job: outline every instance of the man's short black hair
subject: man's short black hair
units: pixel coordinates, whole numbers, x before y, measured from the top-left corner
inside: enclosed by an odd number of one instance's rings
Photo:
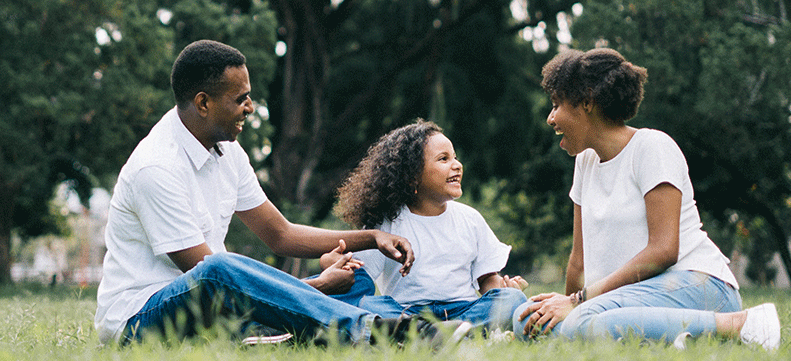
[[[183,49],[174,63],[171,74],[171,84],[176,103],[182,107],[192,100],[197,93],[202,91],[215,96],[220,90],[221,80],[226,68],[242,66],[247,62],[245,56],[235,48],[219,42],[210,40],[199,40],[190,44]]]

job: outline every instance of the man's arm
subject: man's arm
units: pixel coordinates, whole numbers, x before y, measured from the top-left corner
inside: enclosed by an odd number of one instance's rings
[[[346,241],[346,251],[357,251],[367,249],[378,249],[386,256],[402,263],[401,274],[406,274],[414,261],[414,255],[410,244],[405,238],[396,236],[377,230],[345,231],[327,230],[319,228],[290,223],[271,202],[267,201],[255,208],[249,210],[236,213],[245,225],[249,228],[278,255],[305,258],[316,258],[325,253],[332,251],[337,246],[340,239]]]
[[[206,243],[202,243],[196,246],[167,254],[168,256],[182,272],[186,272],[191,269],[206,256],[212,254],[212,252]]]

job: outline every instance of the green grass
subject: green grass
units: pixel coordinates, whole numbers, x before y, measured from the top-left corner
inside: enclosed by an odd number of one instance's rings
[[[167,360],[297,360],[301,361],[322,360],[395,360],[416,361],[425,359],[482,361],[537,360],[545,361],[566,360],[740,360],[791,360],[791,346],[787,340],[791,340],[791,292],[787,290],[761,289],[743,289],[744,306],[748,307],[769,301],[777,304],[783,326],[783,343],[777,352],[767,353],[761,349],[736,342],[705,338],[690,342],[686,351],[679,351],[662,343],[635,340],[615,341],[575,342],[547,339],[534,343],[513,342],[489,345],[483,340],[471,340],[455,348],[433,353],[424,347],[414,344],[401,351],[391,347],[352,347],[332,345],[327,347],[299,346],[267,346],[243,347],[226,337],[205,336],[178,343],[147,342],[126,347],[100,347],[93,325],[93,316],[96,304],[94,288],[58,287],[52,288],[35,285],[17,285],[0,288],[0,360],[24,360],[37,361],[60,360],[137,360],[144,361]],[[551,287],[531,286],[531,292],[558,289]]]

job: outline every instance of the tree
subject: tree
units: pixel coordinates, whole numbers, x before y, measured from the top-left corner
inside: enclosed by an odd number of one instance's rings
[[[164,5],[154,0],[122,1],[70,1],[52,0],[32,1],[14,0],[0,4],[0,16],[3,20],[0,35],[0,74],[5,84],[0,91],[0,102],[6,110],[0,117],[0,266],[0,282],[10,282],[10,233],[15,228],[24,236],[62,232],[47,206],[56,185],[66,180],[76,189],[86,205],[92,186],[111,187],[120,168],[134,147],[165,112],[174,105],[169,84],[170,67],[179,50],[194,39],[209,38],[223,40],[246,53],[250,63],[251,81],[262,100],[272,71],[273,61],[274,18],[264,4],[256,1],[224,2],[197,1],[177,3],[173,25],[166,24],[157,15]],[[245,144],[254,147],[265,141],[260,135],[265,128],[248,132]]]
[[[511,1],[442,1],[410,0],[406,1],[346,0],[335,6],[332,1],[280,0],[273,3],[281,26],[277,33],[288,49],[282,58],[269,100],[275,134],[272,139],[274,148],[268,162],[271,179],[267,192],[274,199],[295,213],[308,214],[308,222],[326,218],[334,200],[334,191],[350,169],[361,159],[365,149],[388,130],[408,123],[419,117],[434,120],[446,129],[469,171],[465,173],[465,188],[474,192],[493,176],[508,177],[520,168],[524,158],[544,151],[547,140],[525,146],[522,140],[538,138],[532,112],[534,98],[530,94],[540,90],[535,76],[524,84],[528,68],[534,72],[543,57],[527,51],[529,44],[515,41],[515,31],[544,19],[539,15],[517,24],[508,11]],[[570,8],[572,1],[553,1],[546,9]]]
[[[746,224],[762,224],[768,234],[752,242],[768,242],[752,248],[779,251],[787,271],[791,276],[791,256],[788,249],[788,230],[781,220],[788,215],[788,200],[791,196],[791,180],[788,173],[791,156],[788,145],[791,140],[789,117],[791,43],[786,1],[763,1],[722,3],[706,0],[681,2],[647,1],[592,1],[585,4],[585,13],[574,26],[575,47],[586,49],[605,44],[621,52],[632,61],[649,69],[649,80],[645,99],[634,125],[653,127],[666,131],[678,142],[688,160],[699,208],[715,217],[722,224],[736,224],[730,220],[744,219]],[[731,240],[715,239],[726,252],[734,247]]]
[[[0,56],[0,76],[5,84],[0,91],[0,103],[5,111],[0,116],[0,220],[0,283],[10,282],[10,237],[12,229],[17,228],[24,236],[58,231],[57,225],[49,211],[47,201],[52,197],[55,184],[68,179],[86,200],[90,190],[89,173],[71,151],[76,145],[76,135],[89,117],[90,110],[86,105],[87,94],[93,93],[91,78],[99,62],[94,54],[95,28],[105,9],[101,2],[89,1],[34,1],[8,1],[0,5],[0,16],[3,20],[0,29],[0,44],[3,50]],[[76,10],[83,16],[72,16]]]

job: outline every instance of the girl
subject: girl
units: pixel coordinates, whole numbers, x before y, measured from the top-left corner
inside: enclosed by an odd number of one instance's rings
[[[554,330],[563,336],[589,338],[607,335],[617,338],[629,332],[651,339],[676,338],[676,346],[682,348],[688,335],[713,334],[759,344],[768,349],[777,348],[780,340],[779,320],[773,304],[765,304],[742,312],[736,279],[727,266],[729,262],[702,229],[684,156],[674,141],[663,132],[626,126],[625,122],[635,116],[643,96],[643,85],[647,77],[646,69],[629,63],[616,51],[609,49],[595,49],[584,53],[573,49],[560,54],[544,66],[542,86],[551,97],[553,108],[546,121],[562,139],[559,146],[576,158],[573,184],[570,195],[574,205],[573,243],[567,271],[566,294],[542,294],[533,297],[514,314],[514,328],[530,332]]]
[[[384,136],[375,144],[339,190],[339,201],[335,210],[341,219],[356,228],[377,229],[409,239],[415,254],[415,261],[408,274],[399,271],[400,265],[385,257],[380,257],[373,252],[359,252],[354,256],[363,262],[364,275],[375,279],[383,296],[373,296],[375,289],[371,285],[358,306],[386,317],[427,312],[442,320],[457,319],[484,326],[488,329],[510,329],[512,312],[527,299],[521,290],[528,285],[521,277],[501,277],[498,273],[506,263],[511,248],[498,240],[481,215],[471,207],[454,201],[461,196],[462,165],[458,160],[451,142],[436,124],[418,119],[416,123],[399,128]],[[322,265],[331,264],[344,250],[338,249],[322,258]]]

